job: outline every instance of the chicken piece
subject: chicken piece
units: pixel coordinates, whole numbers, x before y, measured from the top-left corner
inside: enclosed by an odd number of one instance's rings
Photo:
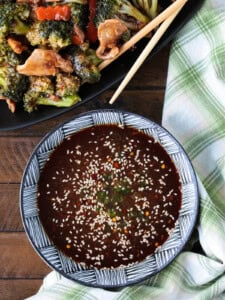
[[[84,43],[85,38],[85,34],[84,33],[80,27],[78,25],[74,24],[73,29],[73,34],[74,44],[80,45]]]
[[[60,71],[62,71],[66,73],[72,73],[73,69],[71,61],[67,60],[63,58],[53,50],[37,49],[35,49],[30,56],[26,61],[24,65],[21,65],[17,66],[17,72],[28,76],[54,76]]]
[[[116,56],[119,52],[118,42],[123,34],[128,30],[128,29],[125,24],[121,21],[116,19],[109,19],[99,25],[98,30],[98,37],[100,45],[99,46],[96,52],[97,56],[102,59],[110,59]]]
[[[24,45],[19,41],[13,38],[8,38],[7,40],[8,44],[13,51],[17,54],[21,54],[23,51],[27,50],[27,46]]]
[[[16,108],[16,104],[13,100],[9,99],[7,99],[6,102],[10,111],[13,113],[15,112]]]
[[[7,104],[9,109],[12,113],[14,113],[16,109],[16,103],[12,100],[3,96],[0,96],[0,100],[4,100]]]

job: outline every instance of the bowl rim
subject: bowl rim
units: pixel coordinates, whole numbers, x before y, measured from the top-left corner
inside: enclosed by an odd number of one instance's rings
[[[68,279],[86,286],[88,286],[115,290],[117,288],[121,288],[139,283],[155,275],[160,272],[168,266],[181,252],[186,245],[192,234],[195,228],[196,223],[199,212],[199,191],[197,177],[194,168],[190,159],[185,150],[178,140],[163,126],[154,121],[149,118],[139,114],[120,109],[111,108],[99,109],[86,111],[78,114],[69,119],[64,122],[59,124],[48,132],[38,143],[34,148],[29,158],[23,173],[20,186],[19,198],[19,203],[20,213],[24,229],[25,229],[26,235],[32,246],[41,259],[53,270],[54,270],[60,274],[64,277]],[[27,175],[28,175],[30,166],[38,150],[43,144],[46,141],[56,132],[65,125],[68,124],[74,120],[90,115],[97,113],[120,113],[125,114],[139,118],[146,122],[152,123],[157,127],[161,128],[174,142],[180,149],[184,155],[189,164],[189,170],[191,174],[192,182],[194,182],[195,201],[194,212],[192,219],[191,225],[185,235],[185,238],[176,250],[176,253],[167,261],[165,265],[156,270],[149,275],[146,275],[141,278],[134,279],[125,284],[121,284],[111,285],[105,284],[101,285],[92,283],[88,283],[81,280],[73,278],[64,271],[59,269],[49,261],[44,256],[36,245],[30,233],[30,230],[25,222],[25,212],[23,204],[23,196],[25,187],[24,184]],[[138,265],[145,262],[146,258],[143,261],[135,263],[134,265]],[[166,150],[167,154],[169,155],[173,162],[176,168],[178,167]],[[170,234],[167,239],[162,245],[167,241],[168,241],[171,236]],[[112,269],[112,270],[122,269],[120,267]],[[62,253],[58,248],[54,245],[55,248],[61,253]],[[87,268],[87,270],[92,270],[96,268]],[[77,130],[72,133],[83,130],[81,129]],[[129,266],[121,267],[125,269]],[[178,169],[178,173],[180,177],[180,174]],[[98,126],[95,123],[94,126]],[[57,147],[58,145],[61,143],[57,143]],[[154,136],[152,137],[156,140]],[[161,143],[158,141],[162,147]],[[65,139],[65,135],[63,139]],[[179,216],[177,220],[178,222]],[[135,128],[137,127],[133,126]]]

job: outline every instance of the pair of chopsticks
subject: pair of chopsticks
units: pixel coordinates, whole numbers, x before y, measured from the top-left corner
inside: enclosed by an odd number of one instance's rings
[[[118,55],[112,59],[104,61],[99,65],[99,69],[102,70],[121,55],[133,46],[141,39],[151,32],[155,28],[159,25],[160,26],[150,40],[144,49],[141,54],[135,62],[113,95],[109,102],[111,104],[113,104],[137,71],[154,48],[160,39],[188,0],[177,0],[172,4],[143,28],[134,36],[126,43],[122,46]]]

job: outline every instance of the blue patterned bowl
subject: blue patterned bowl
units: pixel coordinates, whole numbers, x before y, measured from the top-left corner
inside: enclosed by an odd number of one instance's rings
[[[113,288],[127,286],[141,281],[157,273],[167,266],[180,252],[190,237],[195,224],[198,212],[198,194],[196,178],[190,162],[186,154],[181,146],[171,134],[159,125],[139,115],[127,112],[115,110],[98,110],[89,112],[79,115],[70,121],[63,124],[48,134],[38,145],[31,156],[24,173],[21,185],[20,200],[21,214],[25,229],[31,243],[40,256],[49,266],[68,278],[83,284],[95,287]],[[40,173],[46,161],[53,150],[68,136],[82,129],[101,124],[113,124],[131,126],[144,132],[155,139],[167,152],[176,166],[180,177],[182,193],[182,202],[179,216],[174,229],[169,237],[161,247],[158,247],[154,253],[141,262],[129,266],[112,269],[102,269],[88,268],[76,263],[57,249],[46,234],[39,218],[37,203],[37,190]]]

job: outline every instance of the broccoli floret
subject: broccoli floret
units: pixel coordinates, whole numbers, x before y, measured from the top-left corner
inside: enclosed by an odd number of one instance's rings
[[[31,90],[34,92],[41,93],[47,96],[54,94],[54,85],[51,79],[51,77],[45,76],[30,76],[30,86],[29,90]]]
[[[142,26],[147,23],[149,22],[149,17],[147,16],[143,13],[129,1],[127,0],[97,0],[96,8],[96,12],[95,23],[97,28],[101,22],[102,24],[105,20],[110,19],[116,18],[125,21],[128,28],[132,29],[136,28],[136,23],[137,24],[139,25],[137,27]]]
[[[6,66],[0,66],[0,95],[1,95],[14,101],[14,102],[18,102],[22,101],[24,92],[25,92],[28,86],[28,78],[16,72],[15,68],[14,67],[5,65]]]
[[[50,77],[44,76],[40,77],[34,76],[30,76],[29,81],[30,79],[30,84],[29,88],[25,94],[24,95],[24,107],[25,111],[30,112],[31,112],[36,109],[39,104],[40,99],[44,99],[49,97],[54,94],[54,85]]]
[[[156,17],[158,10],[158,0],[132,0],[133,4],[139,9],[141,10],[148,16],[152,19],[152,18]]]
[[[89,12],[88,5],[84,3],[77,3],[71,2],[73,3],[68,3],[69,7],[70,5],[71,13],[71,19],[73,23],[74,24],[78,25],[82,30],[86,30],[86,28],[88,21]]]
[[[28,20],[28,19],[30,15],[30,8],[28,4],[27,4],[5,3],[7,4],[0,4],[0,39],[4,38],[7,34],[13,33],[22,35],[27,33],[29,29],[29,27],[27,23],[24,22]]]
[[[23,55],[19,55],[14,52],[9,46],[6,40],[2,40],[0,44],[0,65],[8,64],[15,67],[16,66],[24,62],[24,58]]]
[[[30,113],[37,109],[38,106],[43,105],[47,106],[64,107],[70,107],[74,105],[79,101],[80,101],[80,97],[78,95],[74,96],[66,96],[62,98],[52,97],[47,97],[36,92],[30,91],[26,93],[24,97],[24,110]]]
[[[29,89],[24,95],[24,107],[25,111],[30,112],[28,113],[32,112],[38,108],[38,106],[42,105],[46,105],[58,107],[69,107],[77,103],[80,99],[80,97],[75,93],[72,94],[72,89],[65,90],[64,96],[62,90],[61,93],[61,98],[57,95],[55,95],[55,91],[54,84],[50,77],[45,76],[41,77],[32,76],[34,77],[30,77],[30,85]],[[71,91],[71,93],[68,92]]]
[[[88,48],[85,53],[87,58],[88,58],[89,62],[95,66],[98,66],[102,61],[103,60],[99,58],[96,54],[96,50],[89,48]]]
[[[40,45],[44,46],[48,46],[55,50],[58,50],[63,48],[71,44],[72,42],[72,25],[70,22],[62,21],[42,21],[40,22],[36,22],[34,23],[29,31],[26,36],[32,46]]]
[[[76,76],[74,76],[70,74],[64,74],[60,73],[56,75],[56,95],[60,97],[68,96],[72,96],[76,94],[77,94],[78,91],[80,86],[80,79]]]
[[[90,50],[90,48],[83,50],[79,47],[72,46],[68,51],[76,74],[76,75],[80,77],[83,85],[83,83],[94,83],[99,81],[101,76],[100,72],[97,66],[97,65],[100,61],[97,57],[94,51]]]
[[[12,51],[12,50],[8,45],[6,41],[2,41],[0,45],[0,95],[10,99],[14,101],[14,102],[18,102],[22,100],[24,92],[25,92],[28,86],[28,78],[25,76],[16,72],[16,66],[23,62],[23,57],[20,55],[18,55]]]
[[[81,100],[78,94],[77,93],[79,89],[81,83],[79,78],[70,74],[63,74],[59,73],[56,77],[56,96],[60,96],[61,101],[57,103],[62,107],[69,106],[71,106],[75,104],[79,101]]]

